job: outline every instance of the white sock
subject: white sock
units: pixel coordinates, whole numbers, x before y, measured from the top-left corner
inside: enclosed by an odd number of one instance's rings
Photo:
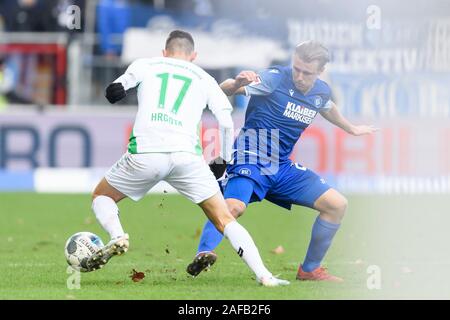
[[[255,274],[258,279],[265,277],[270,277],[272,274],[268,271],[264,265],[257,248],[253,240],[250,235],[245,228],[240,225],[237,221],[232,221],[225,226],[224,230],[224,234],[229,240],[232,246]]]
[[[119,219],[119,210],[116,204],[112,198],[105,196],[97,196],[92,203],[92,209],[94,212],[98,221],[101,225],[109,234],[113,238],[119,237],[125,235]]]

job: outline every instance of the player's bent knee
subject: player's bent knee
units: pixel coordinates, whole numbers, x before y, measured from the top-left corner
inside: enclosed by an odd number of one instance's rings
[[[237,219],[238,218],[243,215],[245,209],[243,209],[240,207],[232,207],[231,209],[230,207],[230,212],[233,216],[233,217]]]
[[[91,196],[93,202],[97,197],[102,195],[101,193],[97,191],[97,187],[92,193]]]
[[[342,195],[340,199],[336,201],[334,210],[339,217],[342,218],[343,218],[348,207],[348,200],[343,196]]]
[[[92,201],[99,196],[106,196],[112,198],[115,202],[119,202],[121,200],[126,197],[126,196],[119,191],[117,190],[113,187],[103,178],[96,187],[93,192],[91,196],[92,196]]]
[[[233,199],[229,198],[231,199],[226,199],[227,205],[230,212],[233,216],[235,218],[239,218],[245,212],[246,206],[242,201],[235,199]]]
[[[343,196],[339,194],[339,196],[333,198],[331,202],[328,204],[328,208],[325,212],[329,215],[338,220],[342,220],[344,216],[348,206],[348,200]]]
[[[329,216],[332,221],[339,222],[344,216],[348,206],[348,201],[345,197],[335,190],[331,189],[326,192],[323,196],[319,198],[315,205],[315,209],[319,210],[323,214]]]
[[[102,196],[108,196],[112,197],[109,194],[100,188],[97,187],[92,193],[91,195],[92,199],[92,201],[96,199],[97,197]]]

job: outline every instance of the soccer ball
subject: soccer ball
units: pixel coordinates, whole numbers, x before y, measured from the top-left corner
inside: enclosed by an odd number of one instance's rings
[[[67,241],[65,245],[65,255],[67,263],[73,268],[82,272],[88,272],[92,271],[86,264],[88,258],[104,246],[104,245],[100,237],[90,232],[78,232],[70,237]]]

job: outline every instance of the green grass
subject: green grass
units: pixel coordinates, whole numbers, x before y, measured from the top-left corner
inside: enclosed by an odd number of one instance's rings
[[[189,277],[184,270],[195,253],[201,229],[206,219],[197,206],[180,196],[174,195],[151,195],[136,203],[126,199],[119,204],[123,226],[130,235],[130,250],[125,256],[113,258],[104,269],[94,272],[81,274],[80,289],[71,290],[67,289],[68,273],[63,251],[66,238],[79,231],[91,231],[101,236],[105,243],[109,240],[106,233],[99,226],[90,210],[90,195],[67,195],[12,193],[2,193],[0,197],[0,274],[0,299],[211,299],[361,299],[400,298],[407,296],[403,291],[396,290],[412,272],[397,272],[398,246],[382,242],[399,231],[389,223],[389,217],[400,212],[412,215],[412,211],[420,212],[426,203],[435,202],[437,198],[359,197],[350,197],[349,211],[324,262],[332,273],[344,277],[346,281],[342,284],[294,281],[298,264],[304,257],[309,241],[311,227],[316,215],[313,210],[295,206],[291,213],[268,202],[252,204],[240,221],[252,235],[268,268],[274,273],[292,281],[288,287],[265,288],[257,285],[251,272],[232,249],[225,239],[217,250],[219,259],[210,272],[204,272],[196,278]],[[383,290],[368,290],[366,283],[368,277],[367,268],[371,263],[384,267]],[[140,282],[133,282],[130,277],[133,269],[144,272],[146,277]],[[410,264],[414,258],[414,249],[409,254],[407,250],[399,257]],[[270,251],[280,245],[286,250],[283,254],[275,254]],[[437,197],[439,203],[445,201],[445,197]]]

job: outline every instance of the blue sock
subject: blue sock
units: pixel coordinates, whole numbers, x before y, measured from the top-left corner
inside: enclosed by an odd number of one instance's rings
[[[340,225],[340,224],[331,223],[323,220],[317,217],[312,229],[311,239],[305,259],[302,268],[305,272],[310,272],[314,270],[320,266],[322,260],[331,244],[332,240]]]
[[[216,228],[211,221],[208,220],[203,229],[203,231],[200,240],[197,253],[204,251],[212,251],[219,245],[223,238],[223,236]]]

